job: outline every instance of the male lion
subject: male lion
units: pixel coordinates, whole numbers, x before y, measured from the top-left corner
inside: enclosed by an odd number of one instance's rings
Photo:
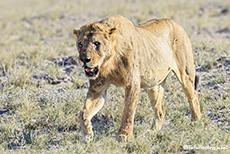
[[[197,93],[195,89],[195,73],[192,49],[190,41],[183,28],[177,22],[167,19],[155,19],[147,21],[146,23],[135,26],[127,19],[121,16],[113,16],[100,21],[85,25],[79,29],[74,29],[74,33],[77,38],[77,46],[79,53],[79,58],[83,65],[86,75],[89,79],[90,85],[84,107],[80,114],[80,123],[84,141],[92,140],[93,135],[91,119],[102,107],[105,101],[106,91],[111,84],[125,88],[125,106],[121,121],[121,125],[118,134],[118,138],[133,138],[133,125],[135,112],[140,93],[141,88],[147,89],[148,93],[154,112],[154,117],[152,129],[156,132],[161,129],[165,113],[163,102],[164,83],[170,71],[173,71],[181,84],[186,95],[190,106],[192,116],[192,120],[199,120],[201,116]]]

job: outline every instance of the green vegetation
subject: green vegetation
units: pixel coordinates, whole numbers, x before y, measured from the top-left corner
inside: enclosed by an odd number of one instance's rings
[[[229,40],[230,36],[230,0],[208,0],[204,1],[198,0],[173,0],[169,1],[153,0],[142,1],[138,0],[97,1],[89,0],[83,1],[71,0],[67,1],[55,0],[46,1],[42,0],[0,0],[0,29],[1,33],[0,42],[0,153],[149,153],[230,153],[230,95],[230,44]],[[88,144],[83,144],[78,119],[78,115],[83,106],[86,95],[88,84],[81,67],[76,64],[78,54],[75,45],[75,38],[72,33],[73,29],[87,23],[99,20],[105,17],[119,14],[127,17],[135,24],[144,22],[152,18],[170,18],[180,23],[188,34],[192,42],[196,67],[201,79],[199,89],[199,96],[202,112],[202,120],[191,124],[189,105],[179,83],[171,73],[166,82],[164,102],[166,113],[165,121],[162,130],[157,134],[151,135],[147,132],[151,127],[153,116],[153,111],[145,91],[142,92],[136,113],[134,130],[135,140],[127,142],[118,142],[115,137],[120,125],[120,121],[124,105],[124,90],[113,86],[108,90],[107,102],[99,113],[92,119],[95,136],[93,141]],[[184,149],[185,144],[194,147],[227,147],[223,150],[201,149]]]

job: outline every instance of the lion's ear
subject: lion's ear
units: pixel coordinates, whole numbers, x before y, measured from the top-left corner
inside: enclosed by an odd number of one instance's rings
[[[75,36],[78,37],[79,37],[80,31],[80,30],[76,28],[73,30],[73,34],[77,35]]]
[[[117,30],[117,28],[113,27],[115,28],[111,28],[109,31],[109,37],[113,35]]]

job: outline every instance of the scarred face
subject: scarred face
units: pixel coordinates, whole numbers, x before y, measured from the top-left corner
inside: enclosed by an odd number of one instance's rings
[[[85,75],[90,79],[94,79],[97,78],[100,72],[100,68],[104,61],[109,58],[110,51],[110,47],[109,38],[112,33],[112,31],[115,31],[115,29],[110,30],[110,31],[104,27],[104,26],[97,23],[98,24],[87,25],[83,26],[80,30],[74,29],[74,33],[77,37],[77,41],[76,44],[79,54],[79,60],[82,64],[83,67],[85,71]]]

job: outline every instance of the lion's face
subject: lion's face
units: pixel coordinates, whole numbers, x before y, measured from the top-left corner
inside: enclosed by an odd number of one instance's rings
[[[79,54],[79,60],[82,64],[83,67],[85,71],[86,76],[91,79],[93,79],[97,78],[100,72],[100,68],[104,61],[110,57],[110,51],[109,32],[108,35],[106,29],[99,29],[93,28],[92,24],[91,26],[84,26],[79,30],[74,29],[74,33],[77,37],[78,38],[76,44]]]
[[[105,39],[103,35],[98,32],[91,33],[90,31],[86,31],[77,41],[77,46],[79,53],[79,59],[83,64],[86,76],[90,78],[95,78],[98,76],[100,67],[102,64],[105,58],[107,50],[109,49],[109,45],[108,40]]]

